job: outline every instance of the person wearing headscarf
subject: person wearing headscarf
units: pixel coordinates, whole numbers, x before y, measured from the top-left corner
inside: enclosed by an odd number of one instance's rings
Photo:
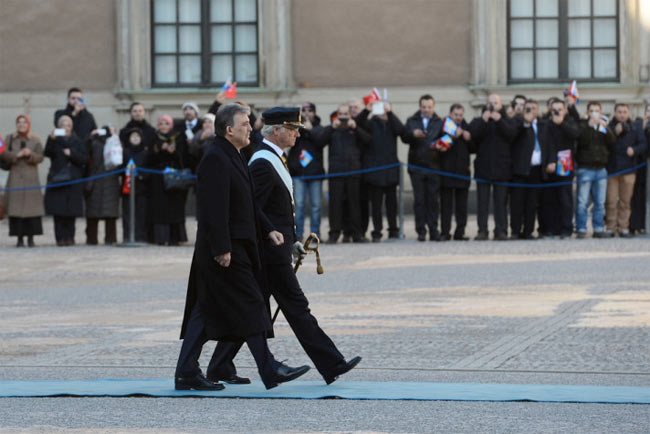
[[[151,180],[151,200],[152,240],[155,244],[164,245],[178,245],[188,240],[185,228],[185,204],[188,190],[165,190],[164,175],[152,175]],[[179,133],[173,129],[173,119],[168,115],[163,115],[158,119],[151,160],[151,168],[163,171],[167,168],[182,169],[186,167],[189,160],[189,154],[185,145],[179,142]]]
[[[44,155],[52,160],[48,174],[48,184],[65,184],[60,186],[48,188],[44,199],[46,213],[54,217],[55,240],[58,246],[70,246],[75,244],[75,218],[83,216],[83,183],[67,184],[83,177],[85,166],[88,161],[88,155],[85,145],[73,130],[73,119],[66,115],[62,115],[57,122],[57,129],[53,130],[47,139]],[[63,130],[61,135],[57,134],[58,130]]]
[[[19,188],[40,186],[38,171],[38,166],[44,159],[41,139],[31,133],[31,122],[29,117],[21,114],[16,118],[16,132],[6,136],[5,141],[6,150],[0,156],[10,167],[7,188]],[[9,219],[9,236],[17,236],[17,247],[24,247],[24,237],[27,237],[27,243],[29,247],[34,247],[34,236],[43,234],[41,217],[44,215],[43,196],[40,189],[33,189],[29,190],[9,190],[5,198],[7,202],[7,212]]]

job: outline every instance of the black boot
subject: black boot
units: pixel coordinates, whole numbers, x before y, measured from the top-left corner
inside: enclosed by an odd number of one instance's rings
[[[28,246],[31,247],[35,247],[35,243],[34,242],[33,237],[34,236],[30,235],[28,237]]]
[[[17,240],[17,244],[16,247],[21,248],[19,247],[24,247],[23,237],[21,236],[19,236]]]

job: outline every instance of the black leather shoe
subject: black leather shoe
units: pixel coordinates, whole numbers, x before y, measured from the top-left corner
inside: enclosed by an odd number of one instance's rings
[[[310,367],[306,365],[294,368],[281,363],[275,370],[273,378],[271,382],[267,383],[265,381],[265,386],[267,390],[276,387],[281,383],[288,382],[298,378],[304,374],[309,371]]]
[[[210,376],[207,377],[209,381],[215,382],[216,383],[221,382],[229,384],[239,385],[246,384],[250,384],[251,380],[248,378],[244,377],[240,377],[236,375],[233,375],[227,378],[218,378]]]
[[[418,241],[421,242],[427,241],[426,240],[426,234],[419,234],[417,238]]]
[[[447,234],[442,234],[444,235],[440,235],[439,241],[447,241],[451,240],[451,235]]]
[[[468,237],[463,234],[455,234],[454,236],[454,240],[461,241],[468,241],[469,239],[469,237]]]
[[[476,241],[484,241],[489,239],[488,234],[487,232],[479,232],[477,236],[475,238]]]
[[[359,355],[346,362],[345,361],[341,363],[333,370],[334,374],[333,376],[325,378],[326,384],[328,385],[334,382],[339,376],[344,374],[348,372],[356,366],[362,359]]]
[[[225,387],[223,384],[215,383],[209,380],[202,374],[198,374],[193,377],[179,377],[175,378],[175,390],[200,390],[219,391],[225,389]]]

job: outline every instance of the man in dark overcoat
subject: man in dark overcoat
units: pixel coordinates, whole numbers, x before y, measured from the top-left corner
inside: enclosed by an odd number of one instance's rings
[[[203,344],[208,340],[231,341],[240,346],[246,342],[255,360],[260,375],[267,389],[274,387],[281,383],[295,379],[309,370],[308,366],[292,368],[275,360],[268,347],[266,339],[273,331],[266,302],[255,276],[260,267],[258,246],[259,234],[252,185],[248,169],[240,151],[249,144],[250,124],[248,118],[248,109],[237,104],[224,105],[217,114],[215,122],[216,138],[204,155],[197,172],[197,238],[189,280],[181,337],[183,341],[175,374],[175,389],[222,390],[224,385],[207,380],[202,373],[198,363]],[[262,232],[274,243],[280,244],[283,236],[266,223]]]
[[[262,242],[262,259],[265,270],[265,278],[264,285],[269,295],[273,296],[303,348],[313,362],[327,384],[331,384],[341,375],[349,371],[361,361],[361,357],[356,357],[347,362],[331,340],[319,326],[317,320],[310,312],[308,301],[300,286],[292,267],[292,255],[297,256],[305,253],[302,244],[296,240],[291,179],[283,152],[294,145],[296,139],[299,135],[298,128],[302,126],[299,109],[277,107],[262,113],[265,125],[262,129],[263,142],[249,162],[255,191],[255,200],[260,210],[262,221],[271,225],[270,229],[281,233],[283,242],[279,247],[271,238]],[[219,343],[208,368],[208,378],[238,383],[247,381],[236,376],[236,369],[232,361],[239,350],[239,346]]]

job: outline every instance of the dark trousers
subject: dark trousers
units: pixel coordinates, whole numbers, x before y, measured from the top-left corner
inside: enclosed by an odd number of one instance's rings
[[[637,169],[633,194],[631,202],[630,230],[637,231],[645,229],[646,210],[647,172],[648,168],[645,166]]]
[[[452,188],[443,186],[440,191],[441,205],[441,233],[446,236],[450,235],[451,225],[452,209],[455,216],[456,226],[454,237],[459,238],[465,236],[465,228],[467,223],[468,207],[468,188]]]
[[[372,236],[374,239],[381,238],[383,226],[382,209],[385,196],[387,222],[388,221],[389,236],[394,238],[398,236],[397,215],[397,203],[396,186],[381,187],[370,185],[368,186],[370,202],[372,209],[372,215],[373,227]]]
[[[508,187],[501,185],[495,185],[481,182],[477,183],[478,221],[479,232],[484,233],[488,233],[488,221],[490,197],[490,191],[492,191],[493,197],[493,207],[495,227],[494,234],[507,234],[507,197]]]
[[[203,345],[208,341],[205,331],[203,322],[198,304],[192,309],[179,355],[175,373],[175,377],[192,377],[201,373],[199,363],[199,359]],[[255,360],[260,376],[265,384],[272,382],[275,370],[279,364],[274,358],[269,349],[265,337],[260,333],[246,338],[245,341]],[[238,345],[237,349],[241,348],[244,342],[230,343],[219,342],[218,348],[220,344],[234,345]]]
[[[339,363],[344,362],[344,358],[332,341],[320,327],[315,317],[311,314],[308,301],[303,292],[290,264],[284,265],[267,265],[267,276],[269,289],[299,342],[321,375],[325,378],[333,376],[334,369]],[[236,373],[236,369],[232,361],[242,344],[219,342],[208,367],[208,376],[218,378],[228,378]]]
[[[532,234],[535,228],[535,221],[541,193],[541,189],[537,188],[523,187],[513,187],[511,190],[510,204],[511,224],[511,232],[513,236],[521,235],[528,236]],[[521,176],[515,175],[513,178],[513,183],[524,184],[540,184],[542,181],[542,175],[541,166],[532,166],[528,176]]]
[[[136,194],[135,203],[135,241],[140,242],[144,242],[148,241],[148,233],[149,231],[147,219],[147,210],[148,198]],[[122,215],[123,237],[123,241],[128,241],[130,236],[130,201],[128,195],[122,195]]]
[[[413,189],[414,201],[415,226],[418,235],[425,235],[428,227],[430,237],[434,237],[438,232],[439,199],[440,181],[440,176],[435,174],[430,174],[419,172],[412,172],[410,176]]]
[[[98,227],[100,219],[105,221],[105,238],[104,240],[105,244],[114,244],[117,242],[116,227],[116,218],[107,218],[103,219],[95,218],[86,218],[86,243],[90,245],[94,245],[98,244]]]
[[[542,205],[544,223],[547,233],[553,235],[570,235],[573,231],[573,192],[572,185],[565,185],[561,186],[544,188],[542,193],[543,207]]]
[[[370,216],[370,204],[368,190],[368,186],[365,182],[361,181],[360,188],[360,223],[361,235],[364,237],[368,229]]]
[[[57,244],[68,243],[74,243],[75,233],[75,223],[76,217],[70,217],[54,216],[54,223],[55,237]]]
[[[342,177],[329,179],[329,219],[330,229],[329,233],[330,239],[337,239],[344,228],[344,214],[347,218],[345,228],[346,234],[356,239],[360,237],[361,231],[360,189],[360,178],[356,177]]]

